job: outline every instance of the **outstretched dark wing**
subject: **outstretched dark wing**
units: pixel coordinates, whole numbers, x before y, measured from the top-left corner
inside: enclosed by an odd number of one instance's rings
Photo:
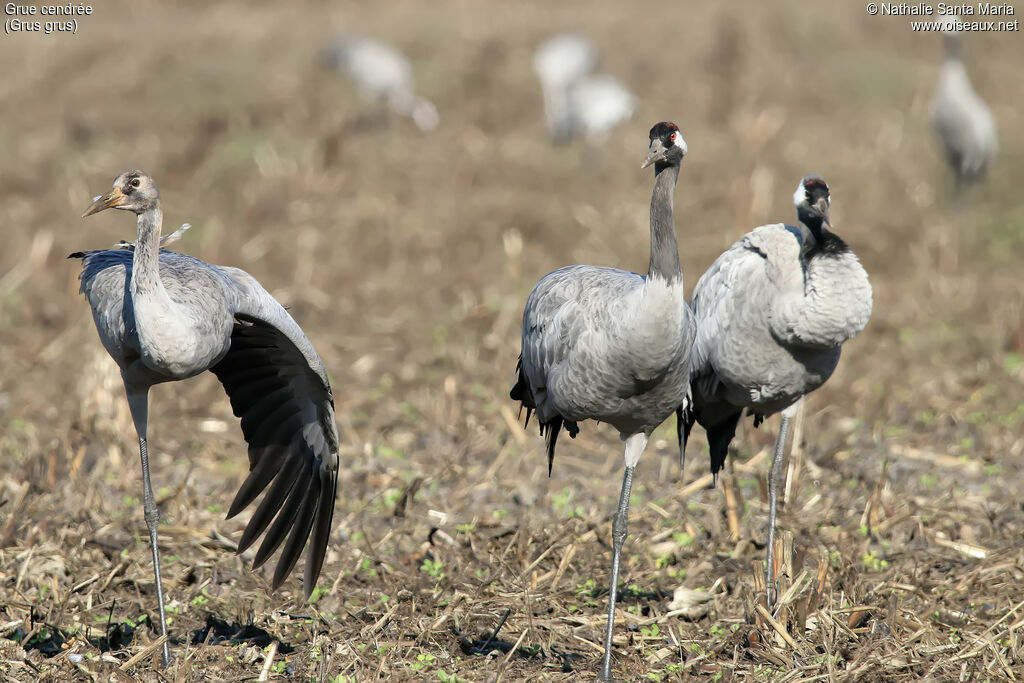
[[[228,518],[235,516],[266,490],[239,542],[239,554],[249,547],[262,533],[267,532],[254,558],[254,568],[260,566],[285,542],[271,584],[276,590],[294,567],[306,543],[311,541],[304,574],[304,591],[307,599],[313,590],[323,564],[331,528],[337,485],[338,441],[330,386],[321,360],[294,320],[256,281],[240,270],[223,268],[238,286],[239,304],[228,353],[212,369],[228,393],[234,414],[241,418],[242,431],[249,448],[250,472],[229,509]]]

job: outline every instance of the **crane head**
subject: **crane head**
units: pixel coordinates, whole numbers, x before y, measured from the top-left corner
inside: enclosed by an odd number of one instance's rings
[[[805,225],[818,224],[831,228],[829,209],[830,209],[830,190],[824,178],[816,174],[809,174],[803,178],[793,196],[794,204],[797,210],[798,217]]]
[[[130,170],[123,173],[115,179],[112,189],[106,193],[95,198],[93,202],[81,216],[86,217],[110,208],[126,210],[139,214],[157,207],[159,203],[159,191],[153,178],[144,172],[137,170]]]
[[[654,125],[651,129],[649,135],[650,140],[648,153],[641,167],[642,169],[654,164],[669,165],[673,164],[678,165],[687,153],[687,145],[676,125],[670,122],[661,122]]]

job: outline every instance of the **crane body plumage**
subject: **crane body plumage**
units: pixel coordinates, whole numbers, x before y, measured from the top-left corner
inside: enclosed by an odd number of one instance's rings
[[[674,123],[662,122],[651,128],[649,153],[642,167],[655,163],[655,182],[651,200],[650,223],[651,249],[647,276],[609,267],[578,265],[559,269],[543,277],[532,290],[524,310],[518,378],[509,395],[527,409],[526,422],[536,410],[542,436],[546,434],[549,476],[557,438],[563,428],[575,437],[579,422],[589,419],[604,422],[618,430],[625,445],[625,469],[619,503],[612,524],[613,553],[603,660],[598,680],[611,680],[611,652],[621,553],[627,530],[629,500],[634,470],[653,430],[689,398],[689,356],[695,333],[692,314],[685,304],[682,273],[675,233],[672,197],[686,145]]]
[[[717,259],[696,284],[691,303],[698,330],[691,357],[692,409],[681,414],[680,446],[681,456],[694,421],[707,430],[713,472],[717,478],[744,410],[754,415],[755,427],[767,416],[779,412],[783,415],[769,477],[770,514],[767,571],[771,572],[777,493],[788,423],[800,399],[826,382],[838,364],[842,344],[856,336],[867,325],[872,309],[872,290],[865,270],[845,242],[828,230],[830,198],[827,184],[820,176],[806,175],[794,195],[800,226],[781,224],[764,225],[748,233]]]
[[[228,351],[233,313],[238,307],[230,285],[219,270],[189,256],[165,250],[159,252],[161,287],[155,290],[164,295],[136,303],[141,278],[133,277],[133,252],[121,249],[86,252],[82,257],[81,290],[89,302],[102,343],[113,359],[133,377],[146,378],[153,384],[188,378],[204,372]],[[205,311],[212,307],[224,312],[222,316],[194,315],[195,310]],[[138,251],[145,258],[149,245],[140,245]]]
[[[722,254],[698,281],[692,300],[698,331],[691,362],[695,396],[701,415],[714,425],[712,414],[733,414],[742,406],[764,416],[780,412],[828,380],[838,363],[842,344],[864,328],[871,311],[871,289],[859,260],[847,249],[804,257],[805,241],[799,229],[785,224],[764,225],[749,233]]]
[[[667,280],[659,276],[645,276],[611,267],[571,266],[552,272],[537,283],[525,306],[523,332],[522,380],[531,388],[538,420],[545,424],[558,417],[572,424],[590,418],[612,425],[625,437],[638,432],[650,433],[673,412],[675,406],[665,404],[685,392],[688,375],[686,361],[694,333],[690,308],[677,306],[684,296],[682,278]]]
[[[149,389],[156,384],[188,378],[210,369],[223,384],[249,447],[250,472],[229,509],[228,518],[236,515],[266,490],[238,545],[239,554],[266,532],[253,564],[259,567],[284,543],[272,584],[275,590],[292,570],[308,540],[310,545],[304,576],[306,597],[311,593],[322,566],[331,527],[337,484],[338,442],[330,384],[322,360],[291,315],[252,277],[240,269],[211,265],[193,257],[160,248],[161,211],[155,182],[141,171],[129,171],[119,176],[110,192],[96,200],[85,216],[109,208],[129,209],[138,215],[138,235],[133,249],[108,249],[71,254],[82,259],[81,290],[89,303],[102,344],[120,367],[138,437],[143,469],[143,498],[153,557],[162,632],[167,635],[156,533],[159,516],[152,492],[146,439]],[[163,657],[166,666],[170,654],[165,642]]]

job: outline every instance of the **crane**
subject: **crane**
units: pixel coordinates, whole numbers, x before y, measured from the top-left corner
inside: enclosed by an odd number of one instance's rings
[[[695,334],[692,314],[686,305],[673,216],[673,194],[687,146],[676,124],[662,121],[650,129],[648,153],[641,168],[655,165],[655,180],[650,209],[650,262],[647,276],[615,268],[580,265],[564,267],[545,276],[534,286],[524,309],[521,353],[517,370],[518,378],[509,395],[527,409],[526,424],[535,410],[541,434],[547,438],[548,471],[550,476],[557,438],[563,428],[574,438],[580,421],[591,419],[616,427],[625,443],[625,469],[620,497],[612,526],[613,551],[606,630],[600,680],[611,680],[611,649],[622,547],[627,533],[629,499],[635,467],[652,433],[679,405],[688,403],[690,350]]]
[[[711,468],[716,480],[744,409],[754,416],[755,428],[769,415],[781,411],[781,423],[769,472],[769,523],[767,553],[768,604],[772,604],[774,584],[773,547],[779,487],[787,429],[801,399],[829,379],[838,364],[842,345],[864,329],[872,311],[872,292],[868,277],[855,254],[842,239],[830,231],[830,190],[823,177],[814,174],[803,177],[793,197],[799,220],[796,227],[779,223],[755,228],[717,258],[696,284],[691,304],[698,328],[691,358],[692,410],[681,409],[680,450],[684,453],[686,440],[695,421],[705,428],[710,446]]]
[[[960,35],[955,26],[958,17],[947,21],[947,28],[944,32],[946,58],[940,70],[938,83],[931,114],[934,127],[947,159],[954,172],[957,190],[961,190],[966,185],[981,179],[998,149],[996,127],[990,109],[974,90],[961,57]]]
[[[631,118],[635,105],[635,98],[623,84],[609,74],[591,74],[597,63],[597,50],[589,40],[577,34],[565,33],[553,36],[540,45],[535,52],[533,62],[534,69],[541,83],[544,99],[546,125],[550,137],[558,143],[579,135],[590,141],[598,141],[612,129]]]
[[[250,472],[232,502],[227,517],[234,517],[266,489],[237,546],[240,554],[266,531],[252,565],[259,567],[285,542],[271,582],[275,591],[293,569],[308,539],[310,543],[304,574],[304,593],[308,599],[320,574],[331,529],[338,473],[338,440],[331,389],[325,367],[309,340],[285,309],[251,276],[239,269],[208,264],[193,257],[159,248],[162,217],[159,191],[153,178],[140,170],[128,170],[116,178],[110,191],[96,198],[83,217],[108,209],[129,210],[137,215],[137,238],[133,249],[120,248],[73,253],[70,257],[82,259],[81,290],[90,304],[101,343],[119,366],[138,439],[142,467],[144,512],[150,540],[162,636],[167,634],[157,535],[159,516],[151,481],[147,441],[149,390],[155,385],[212,371],[224,386],[248,444]],[[163,666],[169,665],[169,646],[165,639],[162,651]]]
[[[365,99],[372,101],[382,101],[396,114],[411,118],[416,126],[423,131],[434,130],[441,121],[436,105],[428,99],[416,94],[412,68],[408,59],[394,47],[373,38],[358,36],[345,36],[338,39],[326,50],[325,60],[328,65],[341,70],[353,80]]]

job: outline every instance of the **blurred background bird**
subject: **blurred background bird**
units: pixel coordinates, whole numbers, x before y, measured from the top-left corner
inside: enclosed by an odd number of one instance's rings
[[[346,74],[354,82],[365,99],[372,102],[383,102],[394,114],[410,118],[421,131],[434,130],[441,123],[438,109],[432,101],[416,93],[412,66],[407,57],[394,47],[377,39],[363,36],[343,36],[334,40],[324,53],[324,62]]]
[[[634,95],[616,78],[608,74],[592,74],[599,58],[596,47],[584,36],[572,32],[553,36],[541,44],[534,53],[533,68],[542,86],[547,132],[554,142],[564,142],[575,137],[597,142],[602,140],[613,128],[631,119],[636,103]]]
[[[932,121],[943,151],[953,172],[957,191],[961,190],[967,185],[983,178],[998,149],[996,126],[990,109],[973,88],[962,57],[962,32],[956,28],[961,18],[955,17],[946,20],[947,27],[943,34],[945,50],[945,59],[941,67],[931,113]]]

